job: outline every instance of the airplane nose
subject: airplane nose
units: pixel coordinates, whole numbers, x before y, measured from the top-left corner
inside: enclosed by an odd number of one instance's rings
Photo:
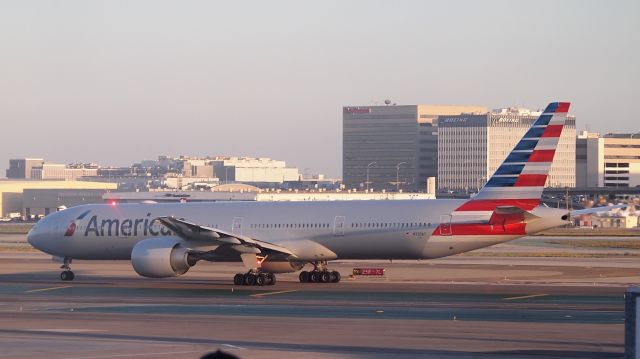
[[[48,242],[46,239],[47,235],[46,230],[48,225],[47,220],[43,218],[34,225],[27,235],[27,240],[30,245],[35,248],[42,251],[46,251],[47,243]]]
[[[39,237],[37,231],[38,233],[38,226],[37,224],[29,230],[29,231],[27,235],[27,240],[29,244],[35,248],[39,247],[38,246],[38,243],[37,238]]]

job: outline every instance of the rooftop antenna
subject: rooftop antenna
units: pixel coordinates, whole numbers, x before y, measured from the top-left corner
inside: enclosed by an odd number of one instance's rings
[[[384,101],[385,105],[388,106],[391,104],[391,100],[387,99],[385,100]]]

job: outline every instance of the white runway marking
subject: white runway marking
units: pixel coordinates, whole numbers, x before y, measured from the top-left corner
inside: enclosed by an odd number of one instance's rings
[[[233,349],[244,350],[247,348],[242,347],[229,344],[222,344],[222,346],[227,347]]]
[[[147,356],[156,357],[170,355],[173,357],[178,354],[202,353],[202,350],[190,350],[188,351],[161,352],[142,353],[132,354],[113,354],[94,356],[92,356],[66,357],[69,359],[94,359],[105,358],[126,357],[142,357]]]
[[[503,298],[503,300],[515,300],[524,299],[540,297],[549,295],[547,294],[534,294],[532,295],[521,296],[515,297]]]
[[[70,328],[55,328],[53,329],[31,329],[31,331],[40,332],[62,333],[77,333],[96,332],[106,332],[106,330],[92,329]]]
[[[286,291],[281,291],[262,293],[253,294],[250,296],[255,297],[260,297],[270,295],[282,294],[294,292],[299,291],[297,290],[284,290]]]
[[[39,292],[56,290],[60,289],[71,288],[72,286],[70,285],[68,286],[63,286],[46,288],[30,290],[25,291],[25,293],[30,293]]]

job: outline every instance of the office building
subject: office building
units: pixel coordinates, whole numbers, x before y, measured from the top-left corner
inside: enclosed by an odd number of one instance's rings
[[[81,179],[83,177],[93,177],[97,176],[98,170],[98,166],[96,165],[75,164],[69,165],[48,163],[44,163],[37,167],[33,167],[31,170],[31,179],[48,180],[66,180],[73,181]]]
[[[6,177],[10,179],[31,179],[32,169],[35,167],[40,167],[44,162],[44,160],[40,158],[25,158],[21,159],[9,159],[9,167],[6,171]]]
[[[519,108],[504,108],[481,114],[468,114],[453,116],[440,116],[438,123],[438,177],[437,186],[439,190],[447,190],[475,192],[484,185],[520,139],[542,112]],[[576,167],[575,116],[569,115],[561,135],[547,182],[546,187],[576,187]]]
[[[632,134],[607,134],[603,135],[582,131],[576,139],[576,175],[578,187],[633,187],[640,186],[640,133]]]
[[[437,126],[439,116],[448,115],[459,115],[463,113],[482,113],[487,111],[485,107],[471,106],[395,105],[393,106],[351,106],[343,107],[343,183],[347,189],[364,190],[368,188],[376,190],[396,190],[425,191],[427,186],[427,178],[436,176],[438,167],[437,144],[438,131]]]

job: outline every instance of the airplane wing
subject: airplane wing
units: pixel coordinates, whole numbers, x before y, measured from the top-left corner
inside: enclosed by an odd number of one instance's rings
[[[159,217],[154,219],[163,225],[185,240],[208,240],[220,245],[235,246],[239,246],[258,249],[261,252],[276,252],[288,255],[295,256],[294,253],[285,247],[263,241],[258,240],[245,236],[226,232],[219,229],[212,228],[191,223],[184,220],[173,217]]]
[[[570,214],[573,217],[579,215],[589,214],[593,213],[611,211],[609,210],[620,208],[628,207],[630,205],[626,204],[617,204],[619,205],[615,205],[599,207],[590,208],[579,210],[571,211]]]

